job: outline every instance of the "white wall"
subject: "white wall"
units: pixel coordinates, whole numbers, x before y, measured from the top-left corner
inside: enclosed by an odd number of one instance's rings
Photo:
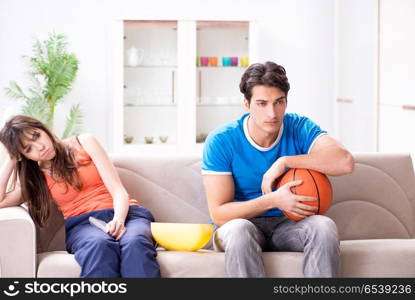
[[[3,89],[13,79],[23,86],[27,86],[26,73],[27,68],[22,59],[22,55],[31,55],[31,48],[35,39],[46,39],[48,32],[64,33],[68,38],[70,48],[76,55],[80,62],[78,74],[71,93],[66,96],[65,102],[57,107],[56,125],[56,131],[62,132],[67,112],[72,103],[80,103],[85,114],[85,128],[96,135],[105,145],[107,141],[106,133],[109,129],[106,121],[108,112],[107,108],[105,90],[105,79],[106,55],[104,45],[105,38],[104,7],[102,1],[96,0],[80,1],[82,0],[65,1],[41,0],[37,1],[21,0],[0,0],[0,109],[10,103],[18,110],[19,104],[14,101],[10,101],[4,94]]]
[[[288,111],[295,112],[309,116],[332,134],[333,130],[333,121],[332,114],[334,102],[334,33],[334,1],[275,1],[274,8],[267,9],[267,17],[259,18],[259,56],[262,61],[272,60],[284,66],[291,86],[288,96]]]
[[[335,122],[335,136],[350,150],[356,152],[365,152],[376,151],[376,143],[377,117],[376,113],[377,99],[377,55],[378,47],[377,43],[378,33],[378,7],[377,0],[337,0],[336,15],[336,22],[337,28],[335,46],[336,44],[336,91],[337,97],[340,101],[335,104],[334,116]]]
[[[110,151],[110,138],[108,134],[111,128],[107,122],[110,118],[110,100],[107,92],[107,73],[106,25],[107,20],[118,17],[134,19],[139,17],[158,19],[233,19],[237,20],[250,19],[258,21],[259,45],[259,61],[272,60],[286,67],[291,86],[289,97],[289,111],[295,111],[309,116],[330,132],[334,129],[332,114],[334,95],[334,0],[281,0],[233,1],[229,0],[193,1],[169,1],[165,0],[141,1],[132,0],[124,1],[109,0],[105,1],[93,0],[84,1],[78,0],[69,1],[57,0],[0,0],[0,88],[5,87],[10,80],[16,80],[20,83],[24,82],[24,67],[20,56],[30,54],[31,47],[35,38],[44,38],[48,32],[54,30],[59,33],[64,33],[68,36],[71,50],[75,52],[80,61],[80,69],[72,92],[67,97],[67,107],[72,103],[81,102],[86,116],[85,126],[86,130],[96,135]],[[2,93],[0,99],[0,109],[11,103]]]
[[[244,1],[240,1],[236,3],[232,1],[180,1],[168,2],[163,5],[157,5],[161,1],[156,1],[153,7],[132,1],[125,1],[124,7],[113,3],[108,10],[112,18],[127,19],[153,18],[157,15],[161,18],[175,19],[224,20],[256,20],[258,24],[259,61],[273,60],[286,67],[288,75],[292,88],[289,95],[289,110],[308,115],[331,133],[333,126],[332,112],[335,93],[334,88],[334,1],[328,1]]]
[[[415,78],[415,1],[411,0],[380,0],[380,31],[381,37],[380,41],[379,90],[380,111],[379,124],[379,151],[392,152],[412,152],[413,157],[415,157],[415,140],[413,132],[415,127],[415,92],[414,88]]]

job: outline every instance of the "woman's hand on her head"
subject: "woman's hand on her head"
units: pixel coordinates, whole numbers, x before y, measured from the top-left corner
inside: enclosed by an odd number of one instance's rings
[[[17,206],[23,203],[22,199],[20,186],[17,181],[12,191],[7,192],[8,188],[8,185],[14,170],[15,170],[17,161],[16,159],[11,157],[9,153],[2,143],[0,143],[0,151],[2,155],[0,162],[0,201],[1,202],[0,208],[4,207]]]
[[[16,159],[13,159],[7,149],[4,145],[4,144],[0,142],[0,163],[5,160],[3,159],[10,160],[13,162],[16,162]]]
[[[124,222],[122,222],[116,219],[114,219],[107,223],[107,230],[108,234],[115,238],[115,240],[119,240],[126,231],[126,229],[124,225]]]

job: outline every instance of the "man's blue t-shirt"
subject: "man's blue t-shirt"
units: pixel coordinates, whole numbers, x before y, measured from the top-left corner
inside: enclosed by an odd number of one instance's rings
[[[286,113],[276,141],[269,147],[265,148],[256,144],[249,135],[247,127],[247,121],[250,114],[244,114],[240,119],[232,121],[216,129],[210,133],[205,142],[202,164],[202,175],[215,174],[228,174],[233,176],[235,187],[234,201],[246,201],[262,196],[261,186],[263,175],[279,157],[308,154],[313,144],[319,136],[327,133],[315,123],[306,117],[290,113]],[[280,216],[284,214],[279,209],[275,208],[262,214],[261,216]]]

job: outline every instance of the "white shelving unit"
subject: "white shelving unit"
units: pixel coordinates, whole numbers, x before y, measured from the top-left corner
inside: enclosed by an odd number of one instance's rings
[[[213,129],[232,119],[237,118],[243,113],[243,96],[239,91],[239,80],[247,67],[239,62],[237,66],[222,66],[222,57],[249,57],[250,62],[257,61],[256,36],[256,23],[249,20],[200,21],[196,20],[141,20],[115,20],[110,24],[109,37],[111,63],[109,67],[109,82],[114,83],[110,89],[113,101],[112,132],[112,148],[114,152],[129,153],[164,154],[201,154],[203,147],[203,138]],[[132,47],[138,48],[140,53],[144,53],[138,64],[131,65],[128,54]],[[216,57],[218,62],[216,66],[200,66],[200,60],[202,56]],[[125,136],[134,137],[130,144],[124,141]],[[147,144],[149,137],[153,137],[153,143]]]

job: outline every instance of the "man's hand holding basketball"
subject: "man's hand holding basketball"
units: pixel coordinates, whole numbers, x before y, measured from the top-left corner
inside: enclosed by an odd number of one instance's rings
[[[314,202],[318,200],[314,197],[303,196],[297,195],[291,192],[291,188],[295,186],[299,185],[303,182],[301,180],[291,181],[281,186],[277,191],[273,192],[278,195],[276,207],[284,211],[299,217],[303,218],[312,215],[314,215],[318,208],[316,206],[312,206],[302,203],[304,201],[310,201]]]
[[[275,183],[278,177],[279,177],[285,172],[286,168],[285,157],[281,157],[274,162],[274,163],[267,171],[263,176],[262,184],[261,185],[262,193],[265,194],[271,193],[274,187],[275,187]]]

